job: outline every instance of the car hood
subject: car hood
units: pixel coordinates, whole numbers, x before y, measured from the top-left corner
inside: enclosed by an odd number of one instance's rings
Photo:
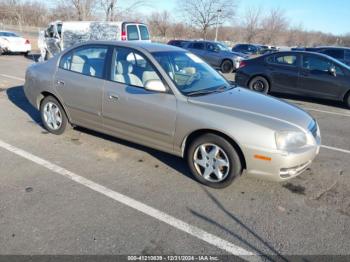
[[[309,114],[300,108],[270,96],[251,91],[243,88],[235,88],[228,91],[224,92],[189,98],[189,102],[198,103],[218,110],[223,109],[233,112],[243,112],[279,121],[307,130],[313,119]]]

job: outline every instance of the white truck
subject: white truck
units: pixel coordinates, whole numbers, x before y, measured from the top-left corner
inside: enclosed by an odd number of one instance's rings
[[[47,29],[39,33],[38,46],[41,51],[40,61],[47,60],[47,59],[76,44],[91,40],[105,40],[128,41],[146,41],[150,42],[150,34],[147,25],[142,23],[130,22],[112,22],[90,21],[57,21],[50,23]]]

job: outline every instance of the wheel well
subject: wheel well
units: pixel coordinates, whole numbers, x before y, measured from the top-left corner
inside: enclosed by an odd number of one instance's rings
[[[219,136],[225,139],[234,147],[238,154],[241,161],[242,167],[242,169],[246,169],[246,161],[243,153],[241,149],[237,143],[232,138],[221,132],[215,130],[207,129],[200,129],[202,130],[198,130],[191,133],[187,138],[184,145],[184,155],[186,155],[190,144],[197,138],[205,134],[214,134]]]
[[[267,80],[267,81],[269,85],[269,92],[271,89],[271,82],[270,80],[267,76],[261,74],[255,75],[250,78],[248,82],[248,88],[252,80],[256,77],[262,77]]]
[[[350,90],[348,90],[347,93],[345,93],[343,100],[344,102],[348,102],[346,101],[350,95]]]
[[[37,103],[39,110],[41,105],[41,104],[44,99],[49,96],[51,96],[55,98],[60,104],[64,111],[67,117],[69,122],[70,122],[70,118],[68,114],[67,115],[67,111],[63,104],[61,102],[59,98],[52,93],[45,91],[43,92],[42,92],[40,97],[38,99]]]

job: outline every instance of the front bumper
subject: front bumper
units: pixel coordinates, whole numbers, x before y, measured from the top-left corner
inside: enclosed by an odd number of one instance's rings
[[[247,149],[246,156],[247,167],[246,174],[253,177],[260,178],[265,180],[281,182],[295,177],[301,174],[310,166],[312,162],[319,153],[320,149],[320,140],[319,138],[315,145],[309,145],[297,151],[288,153],[284,152],[276,151],[270,151],[260,150],[255,148],[251,148]],[[257,159],[256,156],[267,156],[267,159]]]

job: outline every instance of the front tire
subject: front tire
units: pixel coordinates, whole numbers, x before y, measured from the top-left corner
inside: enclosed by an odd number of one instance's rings
[[[268,80],[265,77],[259,76],[255,77],[249,82],[249,88],[254,91],[266,94],[268,94],[270,87]]]
[[[228,73],[232,73],[233,71],[233,65],[232,61],[228,60],[224,60],[221,65],[221,69],[222,73],[226,74]]]
[[[40,108],[40,110],[42,122],[45,128],[51,133],[56,135],[60,135],[64,133],[65,130],[68,123],[68,119],[66,115],[64,110],[61,105],[54,97],[50,96],[47,96],[42,102]]]
[[[242,172],[242,165],[238,154],[236,150],[226,139],[214,134],[205,134],[194,140],[190,145],[187,152],[187,161],[190,169],[193,175],[200,183],[213,188],[225,188],[232,184],[235,178],[239,177]]]

